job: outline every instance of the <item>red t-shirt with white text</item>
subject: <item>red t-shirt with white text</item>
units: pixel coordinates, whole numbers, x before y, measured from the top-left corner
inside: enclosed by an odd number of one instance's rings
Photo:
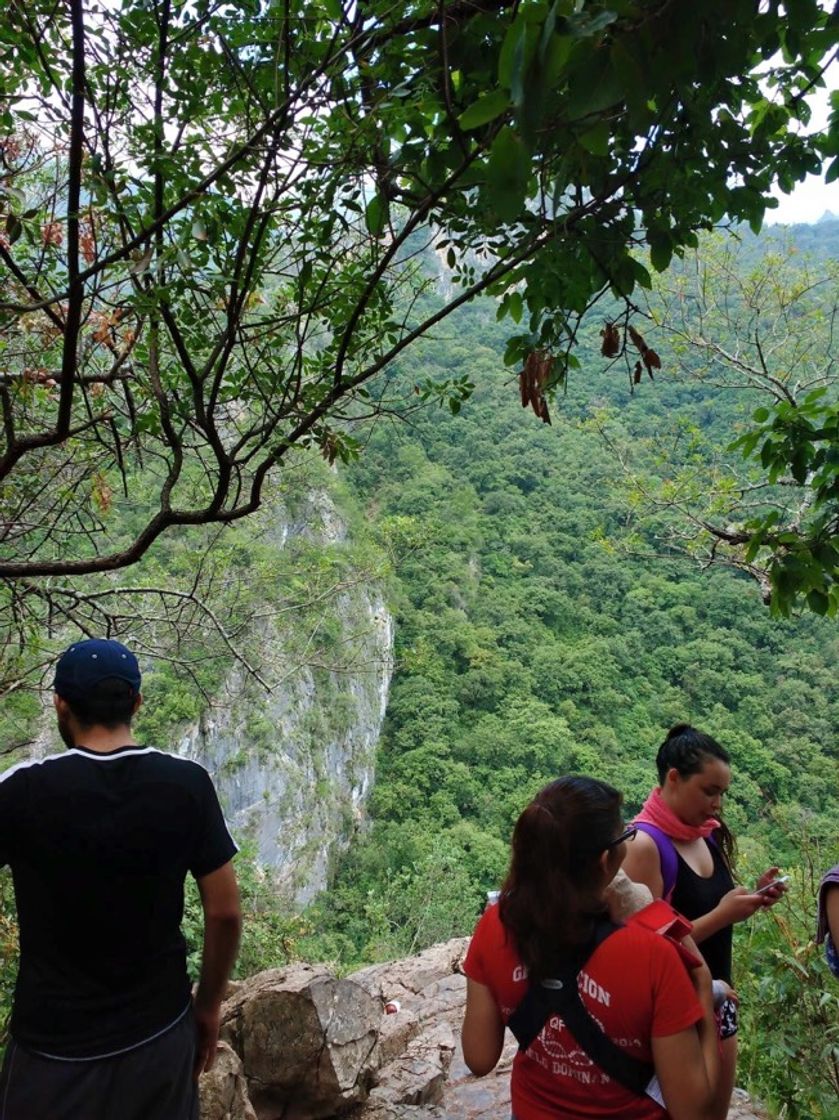
[[[616,931],[596,949],[579,974],[579,990],[586,1009],[610,1038],[640,1060],[652,1061],[651,1038],[676,1034],[700,1022],[703,1014],[691,981],[674,947],[658,934],[632,924]],[[512,1110],[516,1120],[583,1120],[608,1117],[624,1120],[664,1120],[668,1113],[650,1097],[641,1097],[617,1083],[593,1063],[558,1016],[552,1016],[527,1051],[515,1054],[511,1084]],[[465,975],[489,988],[506,1022],[527,991],[527,974],[501,921],[497,904],[486,910],[477,924],[464,964]]]

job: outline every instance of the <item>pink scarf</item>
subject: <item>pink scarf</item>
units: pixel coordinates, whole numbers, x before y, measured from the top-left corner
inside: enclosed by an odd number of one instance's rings
[[[718,820],[712,819],[699,826],[688,825],[682,821],[664,801],[659,787],[654,787],[633,823],[647,823],[656,827],[673,840],[688,842],[700,838],[706,838],[721,825]]]

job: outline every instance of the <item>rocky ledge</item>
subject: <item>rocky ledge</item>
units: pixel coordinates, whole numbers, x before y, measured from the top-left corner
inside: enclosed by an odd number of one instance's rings
[[[465,980],[460,967],[469,939],[454,939],[409,959],[373,966],[340,980],[322,966],[296,965],[261,973],[231,987],[223,1012],[220,1050],[214,1069],[201,1079],[201,1120],[321,1120],[344,1115],[350,1120],[497,1120],[509,1115],[509,1072],[516,1045],[510,1038],[495,1073],[480,1080],[469,1074],[463,1062],[458,1040],[465,996]],[[728,1120],[767,1120],[765,1113],[738,1089]]]

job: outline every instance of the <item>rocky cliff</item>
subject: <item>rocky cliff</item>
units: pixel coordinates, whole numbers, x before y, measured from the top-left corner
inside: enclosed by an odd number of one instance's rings
[[[334,664],[308,664],[299,647],[290,648],[289,628],[269,618],[254,624],[246,642],[260,665],[270,665],[280,682],[268,694],[238,667],[229,673],[212,705],[181,737],[179,752],[202,763],[212,773],[233,831],[252,840],[258,860],[275,875],[280,890],[302,905],[326,886],[330,864],[362,822],[365,802],[373,780],[376,746],[385,712],[392,670],[393,622],[380,588],[350,579],[323,609],[333,648],[341,652]],[[279,506],[274,516],[273,543],[281,549],[300,536],[327,549],[345,542],[348,529],[326,491],[314,491],[289,515]]]
[[[292,500],[279,494],[255,520],[260,544],[270,555],[291,554],[282,574],[302,585],[300,618],[295,619],[286,604],[275,610],[268,605],[235,640],[271,688],[267,690],[243,669],[234,664],[213,689],[212,701],[194,724],[174,728],[178,753],[201,762],[212,774],[235,835],[251,840],[258,861],[275,877],[281,895],[302,906],[327,884],[330,865],[363,822],[365,803],[373,781],[376,750],[393,668],[394,624],[379,583],[354,559],[348,523],[331,496],[329,479],[319,485],[300,485]],[[140,655],[145,685],[153,678],[158,654],[185,653],[167,648],[172,635],[147,633],[145,620],[138,618],[130,632],[117,635],[133,647],[156,650],[152,655]],[[50,692],[44,691],[42,711],[26,754],[40,758],[58,746]],[[306,563],[336,568],[335,578],[312,580],[308,604]],[[254,577],[247,567],[233,575],[242,581]],[[185,652],[189,659],[201,656],[192,644]],[[168,726],[159,741],[173,741]]]

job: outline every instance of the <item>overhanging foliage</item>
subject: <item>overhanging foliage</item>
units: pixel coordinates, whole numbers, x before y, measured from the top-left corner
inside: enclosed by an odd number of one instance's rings
[[[659,271],[703,229],[726,218],[760,226],[773,180],[786,188],[839,155],[837,127],[820,136],[790,130],[808,119],[807,98],[836,46],[839,21],[813,0],[600,0],[411,2],[136,0],[101,3],[10,0],[0,32],[0,208],[0,411],[2,415],[0,577],[33,579],[108,571],[132,564],[170,526],[235,521],[259,508],[268,474],[304,446],[317,445],[330,461],[357,453],[347,421],[391,406],[364,387],[457,305],[487,290],[517,327],[506,357],[515,366],[538,348],[554,357],[543,391],[550,394],[577,363],[571,352],[581,315],[606,291],[625,299],[651,281],[636,252],[645,245]],[[422,299],[429,276],[417,259],[426,244],[443,253],[456,285],[442,308]],[[420,389],[458,403],[470,388],[466,378]]]

